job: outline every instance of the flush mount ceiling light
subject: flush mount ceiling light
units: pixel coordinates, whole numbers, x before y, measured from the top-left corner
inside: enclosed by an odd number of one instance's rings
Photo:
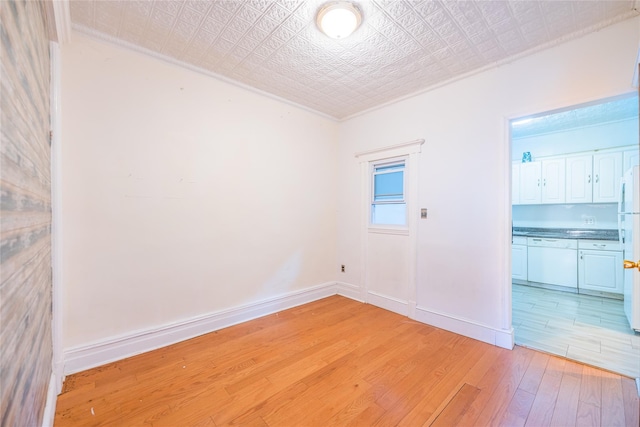
[[[361,22],[362,17],[360,11],[353,3],[346,1],[339,1],[326,4],[319,9],[317,16],[317,25],[323,33],[332,38],[339,39],[347,37],[357,29]]]

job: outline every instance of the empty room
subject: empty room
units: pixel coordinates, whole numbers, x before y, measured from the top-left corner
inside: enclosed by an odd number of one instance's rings
[[[0,107],[0,370],[0,425],[5,426],[292,426],[369,425],[446,426],[638,425],[640,421],[640,253],[638,191],[638,72],[640,52],[640,15],[637,1],[598,1],[266,0],[16,1],[1,1]],[[562,199],[545,198],[552,183],[562,191]],[[575,277],[575,286],[554,282],[555,276]],[[589,200],[568,197],[588,187]],[[560,336],[570,326],[584,335]],[[548,179],[546,165],[553,165],[557,180]],[[600,342],[602,327],[615,329]]]

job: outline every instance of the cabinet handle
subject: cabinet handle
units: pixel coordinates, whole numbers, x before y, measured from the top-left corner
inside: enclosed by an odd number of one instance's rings
[[[543,179],[543,186],[546,186],[546,179]]]
[[[538,179],[537,182],[537,186],[540,187],[540,179]]]
[[[598,173],[595,177],[595,183],[599,183],[599,176]]]
[[[591,183],[591,176],[589,173],[587,182],[590,183]]]

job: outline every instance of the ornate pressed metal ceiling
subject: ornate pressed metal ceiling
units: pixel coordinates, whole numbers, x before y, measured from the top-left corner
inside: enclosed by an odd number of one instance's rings
[[[619,121],[638,119],[639,109],[637,96],[628,96],[617,99],[610,100],[592,105],[580,106],[565,111],[545,113],[538,116],[515,121],[512,125],[512,138],[516,139],[540,134],[549,133]]]
[[[321,33],[316,27],[315,16],[318,9],[326,0],[167,1],[163,0],[117,1],[71,0],[70,6],[73,29],[155,53],[202,69],[339,119],[436,86],[448,81],[561,41],[637,15],[635,1],[441,1],[361,0],[356,2],[363,13],[363,24],[349,38],[334,40]]]

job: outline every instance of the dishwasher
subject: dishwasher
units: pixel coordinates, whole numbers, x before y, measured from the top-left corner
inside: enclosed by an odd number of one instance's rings
[[[577,240],[573,239],[563,239],[541,238],[529,237],[527,242],[528,246],[528,280],[534,282],[577,289],[578,285]]]

